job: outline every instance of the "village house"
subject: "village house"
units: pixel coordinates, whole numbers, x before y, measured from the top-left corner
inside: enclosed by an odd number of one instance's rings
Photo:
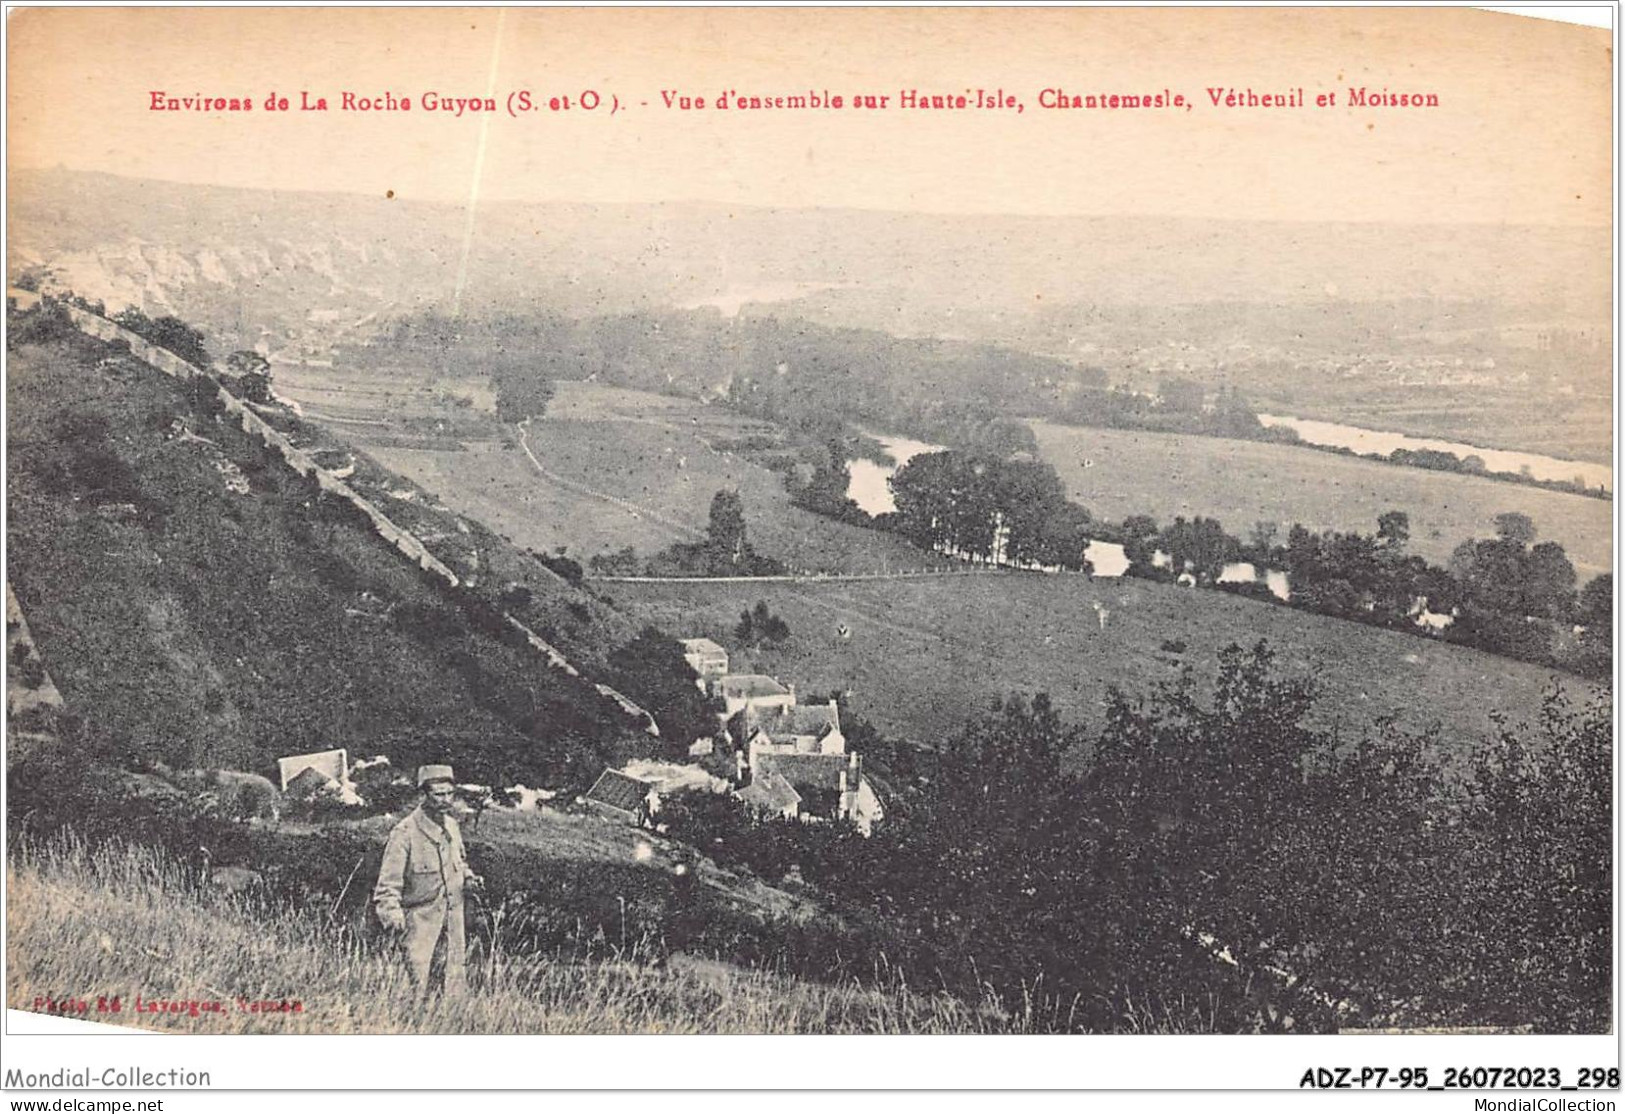
[[[650,783],[607,768],[583,798],[583,802],[591,812],[604,818],[641,825],[645,824],[660,807],[660,796],[655,787]]]
[[[698,676],[698,684],[702,691],[709,691],[714,682],[729,673],[729,658],[726,650],[716,642],[706,638],[690,638],[680,640],[685,660]]]
[[[727,674],[717,679],[714,693],[722,698],[725,706],[724,717],[731,718],[747,708],[791,707],[796,703],[794,687],[782,685],[774,678],[759,674]]]
[[[734,796],[755,813],[814,822],[848,820],[867,836],[882,817],[882,806],[870,782],[863,776],[861,756],[848,753],[836,700],[822,704],[798,705],[795,688],[766,675],[726,673],[727,651],[706,639],[683,640],[686,661],[700,674],[703,668],[725,670],[711,679],[710,691],[722,700],[725,730],[717,736],[716,745],[689,751],[691,757],[703,757],[707,768],[739,785]]]
[[[799,815],[803,797],[776,771],[764,777],[755,779],[736,793],[737,798],[750,809],[758,813],[776,815],[786,819],[794,819]]]
[[[776,786],[779,779],[788,784],[799,798],[796,815],[807,821],[849,821],[864,835],[871,834],[874,824],[883,818],[883,810],[872,786],[862,772],[862,760],[859,754],[823,754],[761,753],[752,775],[751,784],[741,791],[741,797],[760,781]],[[763,789],[764,797],[774,791]]]
[[[278,770],[282,789],[286,792],[298,776],[307,769],[313,769],[334,783],[345,784],[349,779],[349,763],[346,749],[339,748],[278,758]]]
[[[805,705],[748,707],[735,719],[733,732],[748,757],[748,766],[754,775],[758,767],[759,756],[765,754],[811,754],[838,755],[846,753],[845,738],[841,730],[838,706],[832,699],[827,705]]]

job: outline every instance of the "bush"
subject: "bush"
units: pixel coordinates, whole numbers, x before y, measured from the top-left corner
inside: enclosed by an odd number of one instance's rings
[[[565,556],[561,553],[551,555],[536,553],[537,559],[546,567],[564,579],[573,586],[580,586],[584,577],[584,570],[578,562]]]
[[[758,601],[752,609],[742,612],[740,621],[735,630],[735,637],[743,644],[753,646],[765,644],[776,646],[786,641],[791,633],[789,625],[779,616],[772,614],[764,601]]]

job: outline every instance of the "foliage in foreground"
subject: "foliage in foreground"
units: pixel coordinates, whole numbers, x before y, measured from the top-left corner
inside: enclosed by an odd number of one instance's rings
[[[1185,1003],[1180,1023],[1229,1032],[1331,1030],[1348,1026],[1529,1025],[1542,1032],[1606,1031],[1611,978],[1610,711],[1606,697],[1581,708],[1553,689],[1535,725],[1503,725],[1460,770],[1431,763],[1429,741],[1380,722],[1360,741],[1345,744],[1303,725],[1314,698],[1310,685],[1281,676],[1263,645],[1226,651],[1211,696],[1184,682],[1138,703],[1116,694],[1099,737],[1062,722],[1045,698],[1009,701],[944,747],[929,776],[873,839],[780,823],[730,831],[715,809],[673,820],[674,832],[726,833],[719,849],[770,878],[790,869],[916,942],[944,985],[960,992],[987,985],[1006,995],[1037,984],[1082,1028],[1118,1028],[1139,1002]]]
[[[56,1000],[69,993],[90,1003],[86,1019],[197,1033],[974,1033],[1031,1031],[1037,1021],[1021,1003],[1009,1009],[990,996],[973,1008],[939,992],[918,992],[894,974],[885,990],[813,983],[686,957],[661,958],[638,940],[572,962],[515,949],[500,929],[478,940],[470,957],[471,991],[465,998],[415,1005],[403,971],[384,945],[329,917],[323,904],[300,908],[207,891],[185,867],[156,849],[57,839],[17,850],[7,873],[10,960],[7,999],[14,1008],[33,1009],[36,998]],[[135,1013],[136,999],[222,1002],[221,1012]],[[299,1012],[248,1012],[238,1002],[300,1002]],[[119,1014],[96,1013],[98,999],[121,998]]]

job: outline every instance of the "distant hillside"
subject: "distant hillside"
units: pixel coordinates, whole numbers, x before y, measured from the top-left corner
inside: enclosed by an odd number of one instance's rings
[[[908,214],[851,210],[777,210],[693,203],[623,205],[488,203],[478,211],[464,308],[485,309],[541,304],[566,312],[608,312],[644,306],[713,306],[728,314],[748,304],[794,303],[798,315],[839,323],[976,340],[1012,340],[1023,322],[1042,333],[1047,316],[1080,303],[1165,306],[1181,303],[1270,303],[1307,307],[1324,322],[1328,299],[1363,302],[1411,299],[1549,305],[1561,314],[1607,317],[1609,233],[1603,228],[1446,226]],[[466,215],[463,206],[338,194],[293,194],[189,185],[58,170],[13,172],[10,181],[11,270],[46,262],[85,295],[176,310],[221,332],[234,325],[243,335],[321,324],[344,330],[365,316],[451,302]]]
[[[548,664],[471,592],[451,592],[390,549],[351,507],[319,492],[179,383],[99,343],[72,333],[12,350],[8,388],[8,579],[29,621],[42,659],[68,705],[119,752],[104,758],[265,770],[277,755],[342,745],[355,754],[387,753],[401,766],[449,754],[471,780],[581,785],[604,766],[655,744],[588,676],[572,677]],[[528,596],[525,613],[570,649],[589,674],[635,633],[623,619],[492,537],[471,534],[486,572],[520,575]]]

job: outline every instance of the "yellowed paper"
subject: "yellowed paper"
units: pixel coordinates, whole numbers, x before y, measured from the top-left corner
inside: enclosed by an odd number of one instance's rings
[[[196,1034],[1156,1034],[1324,1032],[1567,1034],[1562,1055],[1373,1055],[1361,1088],[1610,1086],[1591,1045],[1612,1026],[1611,741],[1613,510],[1613,63],[1610,31],[1460,8],[1130,9],[19,8],[8,16],[8,1019],[18,1034],[78,1023]],[[1338,1087],[1307,1057],[1260,1048],[1231,1058],[1033,1057],[1016,1085]],[[994,1079],[979,1045],[958,1066],[901,1055],[896,1082],[963,1087]],[[591,1054],[538,1080],[507,1059],[482,1084],[603,1086]],[[246,1061],[178,1086],[270,1086],[269,1066]],[[852,1072],[795,1086],[876,1086],[883,1066],[857,1057]],[[724,1086],[781,1086],[744,1056]],[[1445,1075],[1493,1058],[1507,1079]]]

